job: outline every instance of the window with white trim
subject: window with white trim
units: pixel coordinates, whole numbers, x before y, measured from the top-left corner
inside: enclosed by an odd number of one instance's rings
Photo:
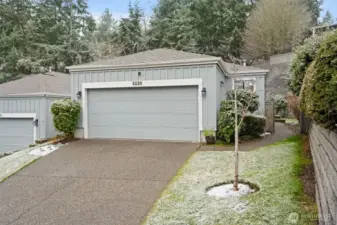
[[[254,77],[247,77],[245,78],[233,78],[232,81],[232,89],[242,89],[254,92],[256,92],[256,78]]]

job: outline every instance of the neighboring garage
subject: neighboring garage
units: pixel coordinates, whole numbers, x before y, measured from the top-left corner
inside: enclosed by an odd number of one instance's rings
[[[27,114],[27,118],[22,118],[22,116],[15,118],[14,115],[2,114],[0,117],[0,127],[2,128],[0,131],[0,142],[2,146],[1,150],[5,152],[9,152],[24,148],[28,146],[33,143],[36,138],[34,135],[35,131],[35,127],[33,126],[33,122],[35,115],[31,115],[29,119]]]
[[[72,99],[80,101],[82,105],[82,114],[76,136],[82,138],[98,139],[102,138],[109,139],[140,139],[198,142],[203,141],[203,130],[210,129],[216,131],[218,113],[221,101],[226,98],[225,93],[234,87],[237,82],[242,82],[233,76],[243,77],[253,85],[253,90],[260,94],[260,114],[264,114],[265,82],[265,76],[268,71],[252,67],[248,67],[226,63],[221,58],[167,49],[157,49],[155,50],[142,52],[131,55],[102,60],[86,64],[68,67],[71,73],[71,93]]]
[[[58,134],[54,127],[50,110],[51,104],[56,100],[63,98],[69,98],[70,88],[70,75],[61,73],[49,72],[50,73],[42,74],[28,75],[20,79],[6,83],[0,85],[0,153],[16,151],[25,148],[39,140],[53,137]]]

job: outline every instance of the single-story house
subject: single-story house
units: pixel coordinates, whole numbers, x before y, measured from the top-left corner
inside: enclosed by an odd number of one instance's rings
[[[80,101],[82,105],[82,111],[76,136],[81,138],[90,139],[112,138],[121,139],[143,139],[185,141],[198,142],[203,141],[203,130],[210,129],[217,131],[217,117],[221,101],[226,98],[225,93],[236,86],[244,88],[250,88],[258,93],[260,98],[260,106],[259,113],[264,114],[265,90],[265,76],[268,70],[238,65],[224,62],[222,58],[167,49],[158,49],[125,56],[101,60],[86,64],[67,67],[71,74],[71,99]]]
[[[58,134],[54,127],[50,110],[51,104],[56,100],[63,98],[70,98],[70,75],[61,73],[50,72],[45,74],[27,75],[20,79],[1,84],[0,85],[0,152],[9,152],[18,150],[25,148],[39,140],[50,138]]]

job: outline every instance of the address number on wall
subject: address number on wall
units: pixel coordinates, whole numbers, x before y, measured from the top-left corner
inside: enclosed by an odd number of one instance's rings
[[[137,86],[142,86],[143,85],[142,81],[134,81],[133,80],[132,85]]]

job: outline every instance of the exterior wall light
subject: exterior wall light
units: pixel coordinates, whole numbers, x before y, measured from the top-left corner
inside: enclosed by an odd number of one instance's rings
[[[80,91],[78,91],[76,95],[77,97],[77,99],[81,99],[82,95],[82,92]]]
[[[202,91],[202,96],[206,96],[206,94],[207,92],[205,87],[203,87],[201,93]]]
[[[220,86],[223,87],[224,87],[224,81],[220,81]]]
[[[138,76],[141,76],[141,72],[138,72]]]

